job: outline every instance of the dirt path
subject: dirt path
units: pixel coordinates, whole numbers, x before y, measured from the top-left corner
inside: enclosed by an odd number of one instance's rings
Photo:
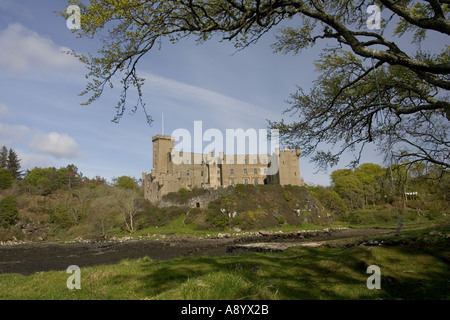
[[[220,256],[235,253],[243,253],[251,251],[282,251],[289,247],[298,245],[311,246],[341,239],[349,239],[392,232],[392,230],[380,229],[344,229],[340,230],[333,230],[309,232],[282,234],[270,234],[262,233],[258,236],[237,238],[207,239],[179,239],[159,241],[155,240],[145,240],[122,242],[79,243],[62,245],[41,243],[21,245],[5,246],[0,247],[0,273],[18,273],[26,275],[41,271],[58,270],[64,270],[71,265],[76,265],[81,268],[96,265],[116,263],[126,258],[134,259],[146,256],[156,260],[170,259],[182,256]]]

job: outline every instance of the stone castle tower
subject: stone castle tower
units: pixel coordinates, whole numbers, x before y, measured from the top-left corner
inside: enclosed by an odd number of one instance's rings
[[[301,186],[303,182],[300,176],[299,164],[300,148],[292,151],[287,148],[283,151],[276,152],[272,155],[261,156],[255,155],[225,155],[221,154],[216,158],[213,153],[206,154],[174,152],[175,141],[171,136],[157,135],[152,138],[153,146],[153,167],[150,174],[143,172],[143,181],[144,197],[152,202],[159,202],[163,196],[171,192],[176,192],[181,188],[191,189],[195,187],[202,188],[213,188],[231,186],[239,184],[251,184],[255,185],[266,184],[271,184]],[[174,156],[184,159],[181,163],[175,160]],[[279,170],[272,170],[275,166]]]

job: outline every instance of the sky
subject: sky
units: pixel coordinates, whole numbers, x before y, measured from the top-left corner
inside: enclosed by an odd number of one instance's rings
[[[79,61],[62,52],[73,49],[81,53],[94,52],[102,45],[98,39],[79,39],[67,28],[65,20],[54,12],[64,10],[68,2],[61,0],[0,0],[0,144],[15,149],[21,160],[22,171],[38,167],[61,167],[73,164],[87,177],[101,176],[109,180],[125,175],[139,179],[143,172],[151,173],[152,165],[152,137],[163,132],[168,135],[180,127],[194,133],[194,121],[202,121],[203,131],[213,128],[225,133],[226,129],[267,129],[267,119],[273,120],[290,119],[283,111],[289,106],[286,102],[299,85],[307,93],[317,75],[312,62],[318,59],[322,48],[318,46],[304,51],[299,55],[274,54],[270,45],[275,42],[273,33],[269,33],[256,44],[238,53],[231,43],[212,40],[200,45],[192,39],[184,39],[176,44],[163,44],[162,48],[146,55],[138,66],[139,75],[147,79],[143,91],[147,111],[155,119],[151,126],[147,123],[144,112],[140,109],[133,115],[126,113],[119,123],[113,123],[119,91],[107,89],[99,100],[87,106],[80,105],[86,98],[79,96],[86,84],[86,69]],[[320,171],[308,158],[300,157],[300,172],[306,184],[329,185],[331,171],[347,166],[353,155],[346,154],[339,164],[326,172]],[[382,156],[370,148],[363,154],[362,162],[382,163]]]

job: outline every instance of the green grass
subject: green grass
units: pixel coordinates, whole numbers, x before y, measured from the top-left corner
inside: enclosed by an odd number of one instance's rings
[[[328,227],[320,226],[308,223],[303,223],[299,226],[295,226],[288,224],[281,225],[277,227],[238,231],[228,228],[224,230],[206,230],[198,229],[197,225],[193,223],[190,224],[186,223],[186,215],[183,214],[171,221],[168,225],[157,227],[153,226],[140,230],[133,234],[133,236],[162,235],[170,235],[198,237],[213,236],[225,233],[231,233],[236,234],[250,232],[256,232],[261,230],[268,231],[275,231],[292,232],[302,230],[322,230]],[[126,233],[122,233],[121,236],[130,236]]]
[[[69,275],[64,271],[41,272],[28,276],[13,274],[0,274],[0,299],[189,299],[235,300],[248,299],[254,300],[262,299],[450,299],[450,250],[447,227],[438,235],[430,236],[429,232],[423,233],[415,231],[402,237],[423,236],[425,240],[408,246],[335,248],[330,247],[312,248],[293,248],[278,254],[263,253],[217,257],[186,257],[163,261],[155,261],[148,258],[133,260],[123,260],[119,264],[81,268],[81,290],[70,290],[65,286]],[[369,276],[366,272],[368,265],[378,265],[381,269],[381,290],[368,290],[365,282]]]

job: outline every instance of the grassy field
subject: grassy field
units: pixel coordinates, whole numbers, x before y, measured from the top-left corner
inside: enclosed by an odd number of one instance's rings
[[[437,226],[402,232],[400,238],[384,239],[392,241],[390,246],[358,246],[350,248],[325,247],[315,248],[293,248],[281,253],[274,254],[266,253],[239,255],[231,255],[223,257],[189,257],[163,261],[156,261],[146,258],[135,260],[124,260],[117,264],[85,268],[81,269],[81,290],[68,290],[65,283],[70,275],[63,271],[41,272],[28,276],[13,274],[0,274],[0,299],[190,299],[272,300],[299,299],[450,299],[450,231],[449,222]],[[372,274],[365,273],[369,265],[378,265],[381,270],[381,290],[369,290],[366,285],[367,278]]]

